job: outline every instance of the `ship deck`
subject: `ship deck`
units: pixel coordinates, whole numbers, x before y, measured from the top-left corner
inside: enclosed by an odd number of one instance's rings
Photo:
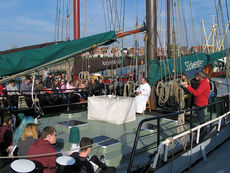
[[[144,119],[156,116],[162,115],[162,113],[156,112],[148,112],[144,115],[136,114],[136,120],[131,122],[124,123],[119,125],[113,124],[107,122],[94,120],[88,120],[88,113],[87,109],[86,109],[73,113],[60,113],[57,115],[42,117],[38,119],[39,127],[40,132],[45,126],[52,126],[56,128],[58,136],[57,143],[55,146],[58,151],[70,151],[71,145],[69,142],[70,127],[75,126],[79,126],[80,137],[89,137],[94,139],[95,143],[93,150],[92,155],[100,156],[102,154],[106,154],[106,164],[108,165],[117,167],[117,172],[126,172],[131,154],[139,122]],[[156,149],[157,145],[157,120],[153,120],[143,124],[143,128],[140,133],[140,136],[142,136],[137,145],[136,155],[132,166],[136,169],[138,165],[142,165],[146,164],[149,160],[149,156],[153,154]],[[160,118],[160,137],[161,141],[169,137],[174,136],[178,134],[177,130],[178,124],[176,117],[171,117],[170,119],[166,118]],[[75,120],[86,123],[78,125],[71,124],[67,127],[67,122],[73,123]],[[210,117],[208,112],[206,115],[207,121]],[[212,118],[215,118],[217,115],[213,114]],[[184,124],[189,128],[189,123]],[[107,115],[110,116],[115,116],[113,115]]]
[[[136,120],[131,122],[125,123],[118,125],[105,122],[102,121],[90,120],[87,119],[87,111],[88,110],[70,114],[66,113],[60,113],[59,115],[50,117],[46,117],[38,119],[39,126],[39,130],[41,130],[46,126],[52,126],[56,128],[58,135],[57,143],[55,147],[59,150],[68,151],[70,150],[71,144],[69,143],[69,139],[70,127],[64,125],[67,121],[76,120],[84,122],[87,122],[87,124],[79,125],[80,137],[85,137],[95,138],[100,144],[100,140],[105,140],[106,136],[113,139],[109,141],[106,145],[95,144],[92,154],[100,155],[101,154],[106,154],[106,164],[115,166],[123,172],[127,167],[134,141],[138,124],[142,119],[152,117],[160,114],[156,112],[149,113],[147,111],[145,115],[137,114],[136,116]],[[156,120],[149,122],[152,126],[146,125],[141,132],[141,135],[146,135],[146,137],[143,137],[139,143],[137,149],[145,149],[146,151],[140,154],[140,158],[137,164],[141,164],[139,162],[145,163],[149,159],[148,155],[152,154],[151,149],[157,146]],[[160,120],[161,126],[161,130],[165,132],[161,134],[161,139],[177,134],[177,121],[164,118]],[[107,116],[113,116],[112,114]],[[64,121],[65,123],[59,123]],[[149,147],[150,151],[148,151]]]
[[[201,161],[193,167],[192,168],[192,169],[187,172],[190,173],[201,173],[205,172],[216,173],[225,173],[230,172],[230,159],[229,155],[230,151],[230,139],[229,139],[220,146],[209,154],[207,156],[207,160],[203,160]]]

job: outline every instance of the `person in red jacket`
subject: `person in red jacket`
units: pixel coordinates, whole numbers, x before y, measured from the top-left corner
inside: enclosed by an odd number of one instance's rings
[[[198,75],[199,85],[197,89],[196,90],[191,87],[191,86],[186,83],[184,83],[184,87],[191,93],[195,96],[194,101],[195,106],[198,108],[197,111],[197,116],[200,123],[200,124],[205,123],[205,109],[203,108],[199,109],[199,107],[202,107],[208,105],[209,102],[208,102],[210,90],[210,85],[208,80],[208,76],[207,74],[203,72],[199,72]],[[203,133],[205,133],[205,130],[203,130]]]
[[[41,134],[41,138],[33,143],[30,147],[27,155],[38,155],[43,154],[54,153],[47,156],[31,157],[28,159],[41,163],[43,167],[43,172],[46,173],[55,173],[56,171],[56,162],[57,154],[53,154],[57,152],[56,151],[54,147],[50,144],[55,144],[56,142],[57,136],[56,129],[53,127],[48,126],[44,128]]]

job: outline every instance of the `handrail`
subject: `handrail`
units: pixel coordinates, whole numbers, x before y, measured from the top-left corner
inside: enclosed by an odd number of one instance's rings
[[[172,116],[178,115],[184,113],[184,111],[178,111],[180,112],[175,112],[163,115],[160,115],[156,117],[152,117],[144,119],[143,119],[139,122],[137,130],[131,154],[129,164],[127,169],[127,173],[130,173],[133,165],[134,158],[136,151],[138,141],[140,137],[140,133],[143,123],[154,120],[157,120],[157,147],[161,146],[160,145],[160,119],[163,118],[167,117]],[[192,112],[203,108],[210,107],[210,106],[224,102],[225,102],[225,100],[221,100],[216,102],[215,102],[202,107],[191,109],[185,110],[185,112]],[[191,124],[190,126],[190,130],[192,128]]]
[[[230,111],[223,115],[213,120],[211,120],[207,122],[197,126],[191,129],[177,135],[173,137],[168,138],[164,141],[162,142],[158,148],[157,157],[156,156],[152,165],[152,168],[156,168],[157,160],[158,162],[158,157],[164,145],[165,145],[167,149],[164,150],[164,161],[166,162],[167,160],[168,146],[173,144],[174,141],[180,138],[193,133],[193,132],[197,131],[196,143],[198,144],[199,142],[200,134],[200,130],[201,128],[209,125],[217,121],[218,121],[218,126],[217,131],[220,131],[221,123],[221,121],[222,119],[230,114]]]

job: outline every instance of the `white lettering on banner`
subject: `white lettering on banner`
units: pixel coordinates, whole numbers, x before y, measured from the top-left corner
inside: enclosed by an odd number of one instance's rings
[[[185,65],[186,67],[185,71],[187,71],[202,67],[203,65],[203,60],[199,60],[198,58],[198,60],[194,62],[190,61],[185,61]]]
[[[102,66],[115,65],[117,65],[115,64],[119,65],[123,62],[122,61],[121,59],[117,60],[113,60],[107,61],[102,61]]]

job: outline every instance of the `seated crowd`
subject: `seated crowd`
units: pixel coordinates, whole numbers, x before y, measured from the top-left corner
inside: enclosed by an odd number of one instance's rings
[[[47,73],[42,79],[36,78],[34,84],[34,88],[32,88],[33,83],[30,77],[26,77],[26,78],[20,85],[16,85],[13,79],[8,82],[5,86],[1,85],[2,88],[0,100],[1,100],[6,110],[13,110],[18,109],[18,97],[22,95],[25,97],[25,102],[29,108],[33,106],[33,101],[31,96],[33,91],[34,99],[36,96],[39,100],[41,106],[45,106],[63,104],[73,103],[78,102],[82,102],[86,100],[88,96],[96,95],[113,94],[121,96],[123,95],[124,86],[128,81],[133,79],[130,75],[123,78],[119,77],[115,79],[111,80],[102,80],[99,76],[98,79],[91,78],[88,82],[87,78],[86,80],[77,79],[77,80],[66,81],[65,77],[65,73],[60,73],[58,72],[55,76],[51,73]]]
[[[12,114],[8,112],[4,111],[3,116],[2,123],[0,129],[0,156],[8,156],[8,158],[0,158],[0,171],[1,173],[18,171],[10,164],[18,159],[25,159],[33,161],[36,167],[35,172],[53,173],[56,172],[65,172],[64,169],[59,168],[57,163],[57,158],[62,155],[60,151],[55,144],[57,143],[57,132],[55,128],[50,126],[46,126],[40,133],[38,126],[32,117],[28,116],[21,117],[22,119],[19,126],[16,129],[14,126],[14,121]],[[116,173],[116,167],[111,167],[106,165],[105,160],[100,160],[96,155],[90,157],[93,145],[93,140],[87,137],[83,137],[80,142],[80,151],[73,150],[68,152],[69,157],[75,160],[75,163],[68,168],[68,172],[73,173],[93,173],[100,169],[100,172],[111,173]],[[21,157],[14,157],[19,156]]]

